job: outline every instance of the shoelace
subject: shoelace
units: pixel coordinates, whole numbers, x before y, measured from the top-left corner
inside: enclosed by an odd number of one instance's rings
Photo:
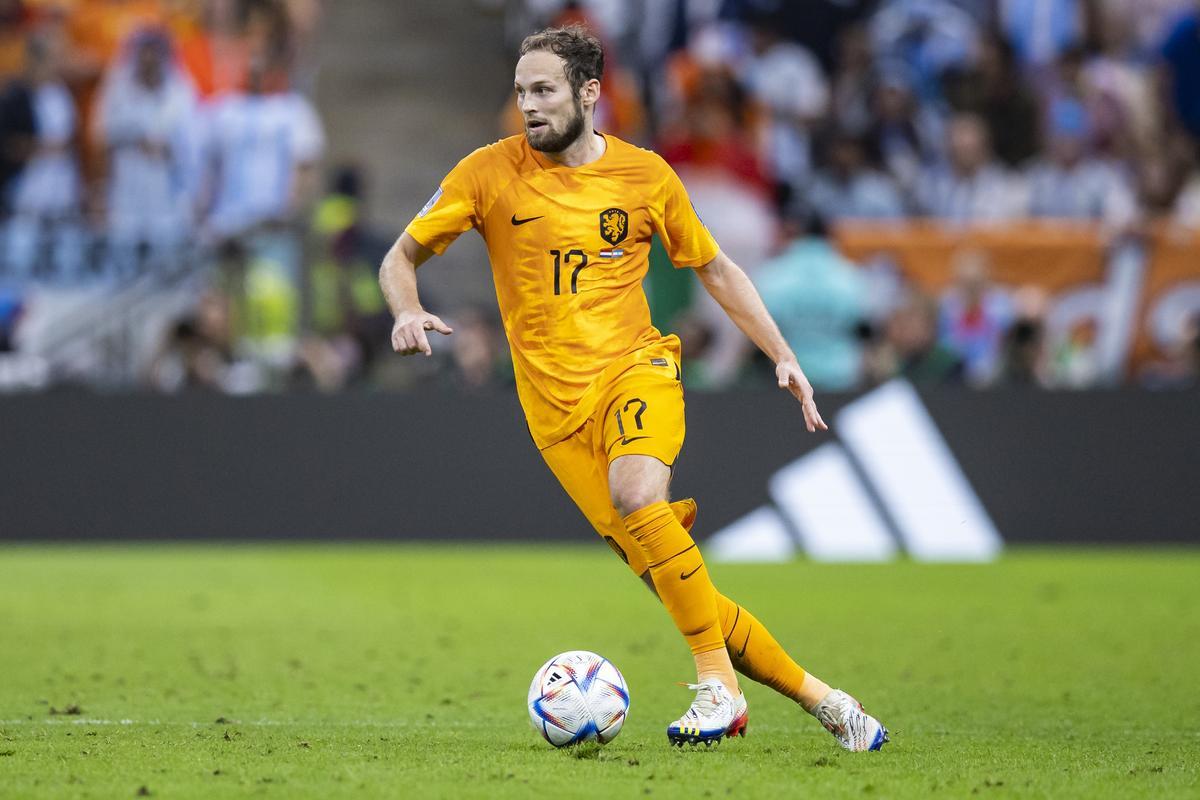
[[[686,684],[688,689],[697,692],[697,697],[684,717],[698,718],[703,711],[705,715],[713,715],[721,706],[720,696],[714,684],[708,683],[702,684]]]
[[[848,696],[843,695],[822,704],[817,710],[818,721],[829,730],[842,738],[848,733],[847,725],[853,717],[851,711],[856,709]]]

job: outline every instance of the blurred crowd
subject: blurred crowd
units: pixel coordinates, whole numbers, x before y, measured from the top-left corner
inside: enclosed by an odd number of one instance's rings
[[[846,391],[902,375],[919,382],[1083,388],[1128,379],[1153,387],[1195,386],[1200,374],[1200,319],[1184,322],[1164,358],[1130,375],[1115,375],[1095,357],[1096,332],[1083,327],[1065,339],[1046,336],[1047,294],[1038,288],[996,285],[985,251],[955,253],[946,291],[929,295],[886,264],[854,264],[839,252],[831,232],[841,225],[925,217],[956,228],[1037,218],[1096,225],[1113,245],[1136,239],[1152,219],[1200,230],[1200,0],[474,0],[483,12],[502,13],[507,51],[541,25],[582,22],[602,37],[607,69],[596,127],[661,152],[681,175],[702,217],[725,250],[750,273],[816,387]],[[376,267],[397,231],[374,231],[364,221],[364,176],[354,167],[337,168],[319,185],[325,134],[311,98],[316,68],[312,43],[324,7],[319,0],[0,0],[0,354],[12,348],[23,305],[18,288],[38,279],[76,280],[98,271],[118,280],[172,268],[197,250],[221,266],[200,298],[171,322],[137,381],[165,392],[193,386],[242,393],[307,385],[329,391],[353,384],[396,389],[431,380],[480,389],[512,380],[503,335],[493,308],[434,308],[456,329],[432,359],[397,359],[388,350],[389,315],[375,282]],[[647,286],[656,325],[682,333],[689,387],[770,386],[769,369],[714,303],[656,249]],[[498,119],[502,136],[522,130],[515,103],[506,103]]]
[[[118,245],[170,249],[196,234],[217,242],[269,222],[285,220],[307,188],[324,143],[320,121],[305,94],[311,67],[306,48],[320,8],[313,0],[0,0],[0,207],[9,217],[28,222],[88,221],[102,226]]]
[[[227,306],[236,300],[238,344],[249,344],[257,361],[278,361],[278,327],[292,328],[288,313],[307,271],[302,245],[312,206],[320,191],[318,166],[326,144],[323,126],[310,98],[315,72],[313,40],[322,10],[319,0],[0,0],[0,352],[16,350],[17,328],[34,287],[107,287],[114,293],[145,276],[177,278],[218,260],[232,267],[215,277],[211,292]],[[210,334],[212,309],[201,300],[187,319],[179,320],[162,349],[188,353]],[[265,389],[279,370],[263,369],[247,382],[245,369],[231,384]],[[144,378],[152,385],[172,384],[155,369]],[[198,365],[187,374],[205,381],[214,371]],[[212,349],[225,347],[217,335]]]
[[[1136,239],[1151,220],[1167,219],[1182,229],[1200,230],[1200,0],[623,0],[526,0],[511,14],[513,35],[545,23],[581,22],[601,33],[606,46],[606,77],[600,128],[657,149],[682,176],[700,213],[724,249],[750,273],[817,387],[848,390],[902,375],[914,380],[987,386],[1005,382],[1072,388],[1111,384],[1122,379],[1095,354],[1096,331],[1085,326],[1056,341],[1045,335],[1049,298],[1042,289],[994,284],[987,253],[968,250],[955,254],[946,291],[933,297],[881,265],[851,263],[838,253],[829,232],[838,225],[878,223],[920,217],[954,228],[1038,220],[1096,226],[1113,246]],[[707,296],[666,303],[675,315],[655,320],[687,331],[693,386],[764,385],[765,365]],[[1146,365],[1130,379],[1155,387],[1195,385],[1200,367],[1200,318],[1182,324],[1163,361]],[[510,110],[503,123],[515,132],[519,121]]]

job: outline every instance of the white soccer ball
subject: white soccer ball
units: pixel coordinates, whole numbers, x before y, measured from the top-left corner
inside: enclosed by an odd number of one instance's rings
[[[626,718],[630,703],[628,688],[620,671],[607,659],[589,651],[568,651],[550,659],[535,674],[528,696],[528,710],[535,729],[553,746],[562,747],[586,741],[610,742],[618,734]]]

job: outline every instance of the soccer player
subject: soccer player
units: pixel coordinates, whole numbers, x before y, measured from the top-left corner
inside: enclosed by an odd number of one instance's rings
[[[680,179],[659,155],[593,130],[593,114],[599,95],[604,62],[600,44],[584,28],[545,29],[524,39],[514,77],[525,132],[478,149],[453,168],[384,259],[379,279],[395,319],[391,344],[401,354],[431,353],[428,332],[450,335],[453,330],[419,303],[415,269],[471,227],[483,236],[488,250],[500,309],[513,360],[517,389],[533,440],[559,482],[607,543],[658,596],[693,652],[697,674],[693,705],[666,730],[672,744],[710,742],[745,732],[748,713],[736,672],[774,688],[809,710],[849,751],[877,750],[888,740],[886,729],[846,693],[832,688],[797,665],[756,618],[714,588],[690,531],[697,509],[693,499],[667,502],[672,469],[685,435],[679,340],[652,327],[643,288],[652,234],[658,233],[676,268],[690,268],[740,329],[775,362],[778,385],[798,399],[809,432],[827,428],[816,407],[811,386],[747,276],[720,249],[694,211]]]

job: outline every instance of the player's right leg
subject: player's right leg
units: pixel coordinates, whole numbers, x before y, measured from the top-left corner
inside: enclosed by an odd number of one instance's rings
[[[697,693],[687,713],[667,727],[667,735],[672,744],[709,744],[744,731],[747,717],[746,703],[724,643],[714,589],[697,547],[666,502],[670,470],[660,455],[624,453],[609,464],[609,482],[613,505],[622,513],[625,527],[641,549],[660,598],[675,625],[689,645],[696,663],[697,681],[688,687]]]
[[[662,555],[654,560],[660,570],[678,567],[681,560],[687,563],[671,576],[677,578],[686,573],[689,577],[655,594],[670,594],[669,602],[664,603],[677,627],[693,647],[698,677],[696,685],[695,719],[687,716],[667,727],[672,742],[710,742],[745,730],[745,700],[738,689],[721,632],[711,582],[701,598],[671,589],[689,589],[708,581],[693,543],[665,502],[650,503],[644,511],[652,518],[635,528],[644,542],[635,537],[613,503],[610,491],[606,450],[593,439],[593,423],[589,422],[572,436],[541,451],[544,459],[568,494],[618,556],[622,558],[636,575],[649,574],[653,565],[647,559],[647,553]],[[660,459],[653,460],[664,474],[656,484],[664,500],[669,472]],[[711,661],[724,661],[720,680],[710,681]]]
[[[589,421],[578,431],[568,438],[540,451],[549,468],[571,499],[618,557],[637,575],[648,573],[648,566],[637,543],[631,539],[617,511],[612,505],[609,494],[606,464],[602,464],[596,459],[593,432],[594,423]]]

